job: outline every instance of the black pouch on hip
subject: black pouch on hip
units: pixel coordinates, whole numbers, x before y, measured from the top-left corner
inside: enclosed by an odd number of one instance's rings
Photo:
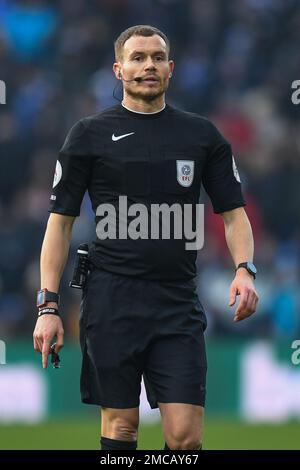
[[[78,246],[72,279],[69,283],[69,287],[79,289],[83,289],[85,285],[88,274],[90,268],[89,247],[87,243],[85,243]]]

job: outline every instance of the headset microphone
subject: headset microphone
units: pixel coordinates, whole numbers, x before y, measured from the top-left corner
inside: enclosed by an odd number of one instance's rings
[[[119,71],[118,77],[121,81],[121,79],[126,82],[133,82],[131,81],[142,82],[143,80],[143,78],[141,77],[136,77],[132,79],[128,80],[124,79]]]
[[[143,78],[141,77],[136,77],[130,80],[125,80],[127,79],[122,78],[121,72],[119,72],[118,75],[118,79],[121,80],[123,79],[126,82],[130,82],[135,81],[139,83],[143,81]],[[113,97],[119,101],[120,103],[121,101],[115,94],[116,89],[118,85],[118,81],[116,85],[114,88],[113,93]]]

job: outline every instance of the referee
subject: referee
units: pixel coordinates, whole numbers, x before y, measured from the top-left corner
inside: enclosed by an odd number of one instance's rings
[[[246,203],[242,195],[240,178],[229,144],[211,122],[197,114],[181,111],[165,103],[165,95],[175,64],[169,58],[169,41],[165,34],[152,26],[138,25],[125,30],[115,42],[115,61],[113,68],[116,78],[123,83],[123,102],[91,117],[83,118],[72,127],[59,154],[50,201],[50,213],[41,253],[41,290],[38,294],[39,315],[34,332],[34,348],[42,354],[42,362],[45,369],[53,337],[57,336],[56,353],[63,345],[63,326],[58,310],[58,296],[60,280],[67,260],[73,223],[79,214],[84,192],[88,190],[95,216],[96,234],[90,252],[92,266],[82,296],[80,320],[80,341],[82,350],[81,393],[82,402],[101,406],[101,450],[137,449],[141,381],[143,377],[150,407],[160,409],[166,449],[201,449],[205,400],[207,366],[204,337],[206,317],[195,288],[197,250],[186,248],[187,235],[175,236],[175,229],[169,229],[170,237],[156,235],[143,216],[137,221],[133,216],[145,209],[149,211],[161,205],[178,210],[190,206],[196,209],[199,198],[201,181],[210,198],[215,212],[223,217],[227,244],[235,265],[234,278],[230,287],[230,307],[240,298],[233,321],[240,321],[255,313],[258,297],[254,285],[256,269],[253,263],[253,238],[250,224],[243,207]],[[158,215],[155,220],[161,230],[172,221]],[[196,210],[189,216],[195,228]],[[137,224],[141,230],[137,237]]]

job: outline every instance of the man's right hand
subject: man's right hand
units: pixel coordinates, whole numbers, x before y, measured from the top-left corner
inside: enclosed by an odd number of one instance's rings
[[[34,349],[42,354],[42,362],[43,368],[47,368],[48,362],[48,358],[50,351],[52,341],[55,336],[57,337],[55,351],[57,354],[63,346],[64,331],[62,321],[60,317],[56,315],[50,314],[42,314],[37,320],[33,336]],[[57,309],[57,305],[49,303],[49,307],[55,306]]]

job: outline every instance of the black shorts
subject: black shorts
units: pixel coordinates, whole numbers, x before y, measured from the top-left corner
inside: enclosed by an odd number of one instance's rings
[[[80,340],[83,357],[81,375],[81,397],[83,402],[113,408],[129,408],[138,407],[140,403],[141,381],[143,376],[148,401],[151,408],[158,408],[158,402],[167,403],[184,403],[204,406],[207,363],[205,350],[204,331],[206,327],[206,316],[195,289],[195,280],[168,282],[144,280],[108,272],[94,267],[89,275],[87,284],[83,292],[80,317]]]

